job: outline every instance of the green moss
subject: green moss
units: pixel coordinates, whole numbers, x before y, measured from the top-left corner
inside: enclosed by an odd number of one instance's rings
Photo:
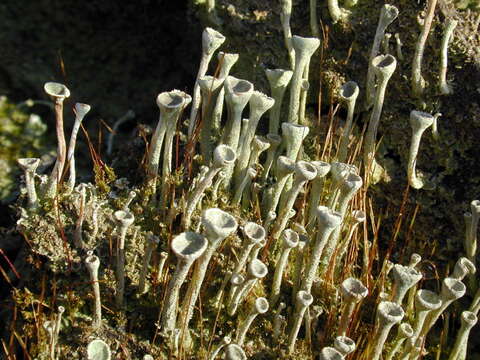
[[[95,183],[101,194],[108,194],[110,191],[110,185],[115,181],[116,177],[114,170],[110,167],[104,163],[97,160],[94,164],[94,170],[93,168],[94,173]]]
[[[7,97],[0,97],[0,197],[0,201],[5,202],[12,201],[18,188],[17,178],[21,172],[16,162],[18,158],[33,157],[39,157],[48,150],[45,134],[47,127],[38,116],[33,114],[29,115],[14,104],[8,101]]]

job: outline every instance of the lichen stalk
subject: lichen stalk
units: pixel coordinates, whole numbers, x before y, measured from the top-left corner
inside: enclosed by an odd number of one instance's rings
[[[117,223],[116,229],[117,233],[117,248],[116,271],[116,276],[117,284],[115,300],[117,308],[121,308],[123,304],[125,284],[125,244],[126,234],[129,227],[133,224],[134,220],[134,216],[131,212],[127,211],[119,210],[114,213],[114,218]]]
[[[134,199],[137,195],[137,193],[133,190],[129,192],[128,197],[124,205],[123,206],[123,210],[126,211],[128,210],[130,205]]]
[[[312,284],[318,272],[318,267],[322,254],[322,253],[329,238],[334,229],[341,225],[342,219],[341,214],[324,206],[319,206],[317,209],[317,223],[318,229],[317,236],[314,243],[308,264],[306,267],[304,278],[301,289],[311,293]]]
[[[459,280],[447,277],[443,280],[440,298],[441,304],[439,308],[431,311],[425,321],[419,336],[426,336],[430,330],[436,322],[440,316],[451,303],[456,300],[464,296],[466,292],[466,288],[464,284]]]
[[[312,180],[317,174],[316,167],[308,162],[304,161],[298,161],[295,166],[295,179],[292,188],[287,192],[285,204],[282,209],[277,219],[272,232],[272,236],[277,239],[285,228],[289,219],[288,213],[293,209],[293,206],[298,195],[308,181]]]
[[[403,61],[404,59],[402,48],[403,44],[400,38],[400,34],[399,33],[395,33],[394,35],[396,43],[396,56],[399,61]]]
[[[111,156],[113,151],[114,141],[120,127],[122,125],[128,121],[135,118],[136,114],[133,110],[129,109],[125,114],[117,119],[114,123],[112,127],[112,131],[108,133],[107,142],[107,148],[106,152],[108,156]]]
[[[331,167],[329,163],[321,161],[312,161],[311,164],[316,168],[317,172],[316,178],[312,179],[312,183],[309,195],[309,205],[307,227],[308,231],[313,230],[315,224],[316,212],[317,207],[320,203],[320,199],[322,195],[325,176],[330,172]]]
[[[244,243],[243,241],[241,252],[239,256],[238,262],[235,268],[234,273],[239,273],[242,271],[246,264],[252,251],[256,246],[261,244],[265,240],[266,234],[264,227],[253,222],[247,222],[242,229],[244,236]]]
[[[301,284],[302,280],[302,275],[304,268],[304,264],[306,256],[308,252],[309,237],[303,234],[299,235],[299,240],[298,244],[295,248],[295,262],[293,274],[293,280],[292,301],[294,301],[297,293],[300,289]]]
[[[350,14],[350,11],[339,6],[338,0],[328,0],[327,3],[329,12],[333,23],[342,22],[347,21]]]
[[[341,242],[339,246],[339,249],[337,253],[337,262],[339,265],[342,261],[347,251],[355,231],[358,227],[360,223],[366,222],[366,213],[361,210],[353,210],[351,216],[351,225],[347,235]]]
[[[98,274],[100,263],[99,257],[90,253],[85,259],[85,264],[88,271],[94,294],[94,317],[92,326],[96,330],[100,328],[102,320],[101,299],[99,283]]]
[[[354,341],[350,338],[346,336],[337,336],[334,341],[334,347],[337,351],[341,353],[341,355],[345,357],[352,353],[356,350],[356,345]]]
[[[395,58],[391,55],[379,55],[371,61],[372,70],[374,74],[378,79],[378,83],[375,94],[374,105],[369,122],[364,144],[364,165],[366,170],[367,178],[372,179],[369,183],[373,182],[374,183],[379,181],[377,173],[382,170],[375,160],[376,138],[384,101],[386,88],[389,80],[395,70],[397,62]],[[369,177],[374,174],[373,178]]]
[[[72,130],[67,155],[67,162],[69,169],[69,178],[67,184],[67,191],[72,191],[75,186],[76,177],[75,158],[74,156],[76,141],[79,129],[83,120],[85,116],[91,109],[90,105],[81,103],[76,103],[74,108],[75,116],[74,126]]]
[[[177,118],[189,99],[186,94],[178,90],[174,90],[169,92],[163,92],[158,95],[156,99],[156,103],[160,111],[159,119],[155,130],[152,136],[148,151],[147,160],[147,176],[152,193],[155,193],[156,189],[156,180],[158,175],[160,162],[160,155],[162,151],[162,147],[164,143],[167,130],[171,122],[176,122],[175,118]],[[167,151],[166,145],[164,152]]]
[[[138,293],[141,295],[145,293],[147,289],[146,288],[146,278],[153,250],[159,245],[160,239],[156,236],[152,234],[148,234],[145,246],[145,252],[143,258],[142,265],[142,269],[140,272],[139,278]]]
[[[48,335],[49,344],[49,353],[50,359],[55,359],[55,351],[54,342],[53,338],[54,326],[50,320],[43,322],[42,326],[45,331],[46,331]]]
[[[213,185],[211,196],[213,202],[217,202],[218,198],[219,190],[220,186],[225,180],[226,175],[226,171],[224,170],[222,170],[218,173]]]
[[[275,313],[273,323],[273,339],[275,342],[278,341],[281,335],[282,327],[283,326],[285,322],[285,317],[280,313],[286,308],[286,304],[283,302],[281,302],[278,307],[276,312]]]
[[[343,360],[344,358],[342,354],[336,349],[332,347],[325,347],[320,351],[319,360]]]
[[[339,324],[337,331],[338,336],[346,336],[347,331],[349,327],[355,307],[358,303],[368,295],[368,289],[364,286],[360,280],[353,278],[348,278],[343,281],[340,287],[340,292],[342,296],[344,304],[340,319]]]
[[[439,88],[442,95],[448,95],[452,93],[452,87],[447,83],[446,74],[447,76],[448,56],[448,46],[453,36],[453,32],[458,23],[458,21],[451,19],[447,19],[441,43],[440,59],[439,82]]]
[[[227,299],[227,307],[229,303],[230,304],[236,293],[239,286],[243,284],[245,282],[245,278],[242,274],[238,273],[234,273],[230,274],[227,271],[226,278],[227,280],[228,278],[231,285],[231,287],[230,292]],[[217,298],[219,299],[221,294],[219,291],[219,295]]]
[[[254,138],[257,126],[264,113],[274,105],[274,99],[258,91],[254,91],[250,99],[249,105],[250,109],[250,114],[248,124],[245,133],[245,137],[241,145],[240,154],[237,161],[234,172],[235,185],[235,189],[238,190],[247,171],[251,152],[251,144]]]
[[[460,257],[457,261],[454,267],[454,269],[451,275],[449,276],[451,277],[458,280],[463,280],[465,276],[470,275],[472,275],[476,273],[476,268],[474,264],[469,259],[465,257]]]
[[[266,138],[270,145],[267,152],[267,157],[264,165],[261,179],[264,184],[267,180],[270,170],[271,169],[275,159],[277,150],[279,146],[281,143],[282,139],[279,135],[271,133],[269,133]]]
[[[342,183],[344,183],[346,178],[352,173],[358,175],[359,171],[356,166],[345,163],[335,161],[331,163],[330,171],[331,177],[331,183],[329,196],[328,207],[335,209],[337,206],[338,199],[341,192],[341,187]]]
[[[103,202],[97,201],[93,204],[92,219],[93,229],[91,235],[91,239],[96,239],[99,229],[99,220],[101,208],[103,206]]]
[[[172,276],[168,286],[161,318],[161,328],[167,337],[172,335],[176,325],[179,291],[186,278],[189,271],[194,261],[202,255],[208,246],[208,241],[200,234],[192,232],[185,232],[176,236],[171,243],[171,249],[178,259],[174,274]]]
[[[226,337],[223,337],[222,341],[211,353],[209,357],[209,360],[215,360],[217,357],[226,346],[230,344],[232,340],[229,336],[224,336]]]
[[[239,59],[239,54],[225,53],[220,51],[217,56],[219,63],[220,69],[219,69],[217,77],[225,80],[229,75],[232,68]],[[214,135],[218,135],[220,129],[224,103],[225,93],[225,89],[226,88],[222,87],[219,92],[216,100],[215,107],[213,111],[213,123],[212,128]]]
[[[385,33],[382,42],[383,53],[385,54],[389,54],[390,52],[390,39],[392,35],[391,33]]]
[[[309,133],[309,127],[297,124],[287,123],[282,123],[282,132],[284,140],[285,148],[285,156],[292,160],[296,161],[303,142],[306,137]]]
[[[475,259],[477,251],[477,239],[478,225],[480,217],[480,200],[473,200],[470,204],[470,210],[469,215],[465,216],[466,224],[467,225],[465,238],[464,245],[467,257],[473,264],[477,264],[476,263]]]
[[[225,347],[225,360],[247,360],[247,357],[244,350],[243,351],[242,347],[236,344],[231,343]]]
[[[437,0],[429,0],[428,3],[427,13],[425,18],[423,22],[422,29],[416,44],[412,64],[412,75],[411,80],[412,94],[416,97],[420,97],[423,93],[425,86],[425,81],[422,76],[421,72],[423,57],[425,46],[430,30],[434,15]]]
[[[475,294],[474,296],[471,304],[469,310],[477,315],[480,311],[480,289],[478,289]]]
[[[28,206],[30,209],[34,209],[38,207],[38,198],[35,185],[35,178],[36,170],[40,163],[40,159],[36,158],[22,158],[17,160],[17,162],[24,171],[25,181],[27,191],[28,201]]]
[[[295,345],[297,337],[307,309],[313,302],[313,298],[311,294],[307,291],[302,290],[297,293],[295,307],[295,311],[293,317],[293,321],[288,339],[288,353],[291,354],[295,351]]]
[[[249,264],[247,268],[247,277],[243,283],[238,286],[227,308],[228,313],[231,317],[235,314],[240,304],[249,291],[253,288],[258,280],[263,278],[268,274],[268,269],[266,265],[258,259],[253,259]]]
[[[202,114],[201,118],[202,124],[200,132],[200,149],[205,163],[209,163],[211,160],[214,144],[214,133],[215,123],[214,112],[220,91],[223,87],[224,78],[215,78],[212,76],[207,75],[200,78],[198,81],[201,93],[201,100]]]
[[[461,315],[461,327],[457,335],[455,343],[448,359],[449,360],[455,360],[460,359],[461,354],[466,352],[468,344],[468,338],[470,334],[471,329],[476,325],[477,321],[477,316],[473,313],[469,311],[463,311]],[[464,355],[462,359],[465,359]]]
[[[198,82],[201,77],[205,76],[211,59],[214,53],[223,43],[227,39],[220,33],[212,28],[206,27],[202,34],[202,52],[201,59],[194,87],[193,98],[188,130],[188,137],[190,138],[193,134],[196,124],[197,114],[200,107],[201,98],[200,87]]]
[[[299,110],[298,121],[301,125],[305,123],[305,118],[307,99],[308,91],[310,87],[310,84],[308,80],[309,75],[309,71],[310,61],[307,61],[307,63],[305,67],[303,78],[301,85],[300,99]]]
[[[399,11],[395,6],[388,4],[384,4],[381,10],[373,44],[371,50],[369,60],[369,64],[367,76],[366,97],[366,104],[368,108],[373,104],[374,100],[375,90],[375,77],[376,75],[372,63],[373,59],[379,55],[380,47],[382,40],[383,40],[386,29],[398,16]]]
[[[255,136],[252,142],[252,148],[248,164],[249,167],[255,167],[260,164],[258,162],[260,156],[262,153],[270,148],[270,143],[265,137],[261,136]]]
[[[253,91],[253,84],[245,80],[241,80],[231,76],[228,76],[224,82],[225,94],[225,100],[227,107],[228,116],[223,135],[223,143],[231,147],[235,152],[239,153],[239,142],[242,126],[242,114],[245,107],[252,97]],[[233,164],[226,168],[225,182],[224,183],[227,189],[230,185],[234,169]]]
[[[416,168],[418,150],[420,145],[421,138],[425,130],[432,125],[434,121],[434,117],[430,114],[424,112],[413,110],[410,114],[410,123],[412,130],[412,136],[410,148],[409,152],[408,167],[408,179],[409,183],[414,189],[418,189],[422,188],[425,184],[424,180],[418,177],[417,176],[415,166]]]
[[[280,293],[283,275],[287,265],[289,255],[292,249],[294,249],[299,243],[299,235],[294,231],[290,229],[287,229],[282,232],[281,238],[282,242],[282,250],[279,257],[278,261],[276,262],[275,269],[270,297],[270,304],[273,308],[276,304],[280,297],[281,291]]]
[[[412,328],[409,324],[404,322],[405,323],[400,324],[398,328],[397,335],[393,343],[393,345],[391,349],[385,359],[386,360],[393,360],[395,356],[401,349],[404,342],[408,339],[412,337],[414,332]]]
[[[269,308],[269,303],[266,298],[260,297],[255,300],[254,304],[249,313],[247,317],[239,326],[237,330],[236,341],[238,345],[242,346],[245,340],[245,337],[250,327],[254,320],[259,314],[263,314],[267,312]]]
[[[230,281],[232,277],[232,272],[230,271],[226,271],[224,275],[219,289],[214,298],[213,303],[213,307],[218,309],[222,304],[222,301],[224,297],[225,289],[227,285]]]
[[[423,348],[424,350],[424,342],[425,338],[420,336],[421,337],[416,338],[410,337],[412,338],[408,338],[404,347],[404,351],[402,353],[398,358],[400,360],[418,360],[422,351]]]
[[[53,356],[52,359],[56,359],[56,355],[55,354],[57,349],[56,348],[58,343],[59,333],[60,332],[62,316],[66,309],[62,306],[58,306],[58,312],[56,316],[56,320],[54,325],[53,332],[52,348],[53,348],[51,355]]]
[[[311,57],[318,48],[320,44],[320,40],[317,38],[306,38],[294,35],[292,38],[292,45],[295,52],[295,66],[291,82],[290,95],[288,122],[295,124],[298,124],[299,115],[300,97],[301,89],[305,67]]]
[[[248,168],[244,177],[243,177],[241,182],[237,189],[235,190],[235,194],[233,198],[232,203],[235,205],[239,205],[243,195],[246,193],[244,192],[250,191],[248,187],[252,180],[257,175],[257,171],[256,170],[252,168]]]
[[[228,76],[224,81],[225,97],[225,101],[227,105],[228,117],[223,137],[223,142],[237,151],[239,145],[239,141],[242,125],[242,114],[245,107],[250,100],[254,90],[253,84],[245,80],[238,79],[232,76]]]
[[[276,175],[277,181],[273,184],[271,188],[266,191],[262,199],[262,208],[264,216],[264,219],[271,218],[272,213],[276,213],[276,209],[283,189],[287,181],[290,176],[294,171],[295,167],[295,161],[290,159],[285,156],[278,156],[276,163]]]
[[[343,180],[340,186],[340,193],[337,208],[342,219],[346,218],[347,210],[349,204],[357,192],[359,191],[363,184],[362,178],[354,173],[349,173]],[[337,226],[334,230],[327,243],[322,254],[320,269],[320,275],[325,274],[339,241],[342,226]]]
[[[292,34],[290,26],[290,21],[292,10],[292,0],[281,0],[281,15],[280,13],[282,27],[283,31],[284,39],[288,54],[290,62],[290,66],[292,70],[295,68],[295,51],[292,44]]]
[[[429,290],[423,289],[418,290],[415,296],[415,308],[416,312],[414,324],[413,329],[413,334],[411,338],[413,342],[418,338],[424,325],[426,319],[430,312],[438,309],[441,305],[441,301],[439,296],[435,293]],[[409,351],[409,343],[407,343],[402,354],[402,355]]]
[[[265,246],[267,242],[265,238],[255,244],[252,250],[249,255],[249,261],[251,261],[258,258],[259,253],[262,248],[265,247]],[[267,230],[267,227],[265,226],[269,225],[266,223],[264,228]]]
[[[179,118],[185,107],[189,105],[192,99],[189,95],[178,90],[176,95],[180,96],[183,100],[174,113],[175,115],[172,116],[166,124],[165,139],[162,168],[162,178],[161,205],[165,204],[167,200],[166,198],[168,192],[169,178],[172,171],[173,153],[173,143],[177,127],[177,123]]]
[[[85,245],[83,241],[83,223],[85,218],[86,206],[86,185],[82,183],[79,186],[77,190],[78,192],[78,217],[75,226],[73,237],[75,247],[80,248],[78,249],[84,248]]]
[[[157,271],[157,281],[159,281],[161,282],[163,278],[163,270],[169,253],[162,251],[159,256],[159,259]]]
[[[376,360],[380,359],[383,349],[383,347],[390,331],[393,326],[401,321],[405,315],[403,310],[401,306],[395,303],[386,301],[379,302],[377,309],[376,322],[376,326],[375,331],[373,336],[372,349],[370,356],[370,360]]]
[[[48,179],[44,192],[44,196],[49,199],[54,198],[57,193],[57,188],[62,178],[66,159],[66,144],[63,121],[63,101],[70,96],[70,91],[66,86],[58,83],[48,82],[44,86],[45,91],[55,102],[54,106],[56,122],[57,148],[57,158],[53,169]]]
[[[218,248],[226,238],[236,231],[238,224],[233,216],[217,208],[211,208],[206,210],[202,213],[201,222],[205,232],[205,236],[208,241],[208,247],[197,261],[193,273],[187,292],[181,307],[182,311],[180,317],[180,321],[179,326],[183,329],[188,329],[189,322],[193,315],[194,306],[196,305],[200,292],[211,258]]]
[[[345,162],[347,159],[348,147],[353,124],[353,119],[355,108],[356,101],[359,94],[359,88],[356,82],[350,81],[341,86],[339,98],[347,107],[347,117],[340,140],[338,148],[338,155],[337,157],[339,162]]]
[[[249,169],[255,169],[255,171],[257,167],[260,167],[258,161],[261,154],[270,147],[270,143],[265,137],[261,136],[255,136],[252,142],[251,148],[252,146],[250,157],[248,163],[247,178],[247,182],[244,188],[241,193],[241,196],[243,207],[246,208],[249,206],[251,198],[251,194],[250,190],[252,179],[257,176],[257,172],[253,173]]]
[[[309,128],[306,126],[286,122],[282,124],[282,131],[284,142],[285,152],[285,156],[293,161],[297,161],[304,140],[309,133]],[[293,184],[293,180],[290,176],[281,188],[277,189],[281,194],[280,201],[280,207],[284,209],[287,195]]]
[[[271,97],[276,101],[270,110],[269,115],[269,133],[274,134],[278,134],[280,124],[280,120],[281,109],[285,92],[289,84],[293,74],[292,70],[274,69],[266,69],[265,73],[268,81],[270,85],[271,93]]]
[[[416,285],[422,278],[422,274],[414,268],[408,266],[404,266],[400,264],[395,264],[392,270],[394,281],[394,293],[392,301],[398,304],[398,305],[402,305],[403,300],[409,289]]]
[[[208,170],[206,174],[196,185],[194,189],[188,197],[185,208],[184,214],[182,218],[182,224],[186,230],[191,226],[191,218],[204,192],[212,183],[214,177],[219,171],[231,165],[235,162],[236,155],[234,150],[229,146],[221,144],[216,147],[213,156],[213,160],[212,167]]]

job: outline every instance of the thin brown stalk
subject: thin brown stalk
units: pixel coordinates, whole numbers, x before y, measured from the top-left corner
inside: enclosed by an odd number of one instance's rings
[[[17,306],[16,304],[14,305],[13,318],[10,325],[10,332],[9,347],[9,351],[12,352],[14,351],[13,346],[13,342],[14,338],[13,333],[15,329],[15,325],[17,318]]]
[[[22,354],[28,358],[26,359],[31,359],[29,352],[25,343],[22,338],[18,335],[18,334],[14,329],[13,333],[15,336],[18,342],[22,348],[22,349],[24,353]]]
[[[6,356],[7,356],[8,360],[14,360],[15,358],[16,357],[11,357],[11,353],[6,346],[6,345],[3,339],[0,339],[1,343],[2,343],[2,347]]]
[[[405,217],[406,211],[406,206],[408,199],[409,190],[410,188],[408,184],[407,185],[403,193],[403,196],[401,205],[395,222],[393,235],[389,243],[389,245],[386,254],[385,259],[389,259],[392,251],[395,245],[397,239],[399,235],[401,227]]]
[[[334,116],[337,110],[333,107],[332,96],[330,96],[329,112],[328,116],[329,120],[329,125],[322,153],[321,158],[324,161],[330,158],[331,144],[333,138],[334,128],[334,120],[335,120]],[[338,106],[337,104],[337,108],[338,110]]]
[[[349,48],[347,53],[347,57],[345,59],[343,63],[343,65],[347,65],[351,57],[353,49],[354,42],[352,42]]]
[[[4,252],[3,249],[0,248],[0,253],[3,257],[11,269],[15,276],[19,279],[21,278],[15,267],[8,257]]]

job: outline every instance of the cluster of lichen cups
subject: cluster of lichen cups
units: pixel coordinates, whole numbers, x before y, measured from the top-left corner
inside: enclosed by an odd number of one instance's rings
[[[419,359],[428,333],[448,306],[467,292],[462,279],[475,273],[476,233],[479,213],[477,203],[472,203],[472,213],[467,215],[466,258],[460,258],[451,275],[443,280],[440,295],[417,287],[423,275],[418,268],[419,256],[413,256],[410,265],[391,265],[393,289],[392,293],[381,293],[377,302],[374,334],[361,350],[355,347],[356,336],[352,326],[361,303],[370,293],[360,279],[348,276],[340,281],[340,271],[354,232],[367,216],[361,209],[356,209],[354,199],[361,189],[376,181],[381,167],[375,160],[375,141],[387,84],[397,64],[393,55],[379,55],[379,47],[386,28],[398,15],[397,9],[387,4],[383,9],[371,56],[366,99],[374,105],[364,145],[364,179],[357,166],[347,163],[354,110],[360,87],[351,80],[340,89],[340,100],[347,105],[348,115],[337,156],[329,162],[308,160],[301,146],[310,129],[301,122],[305,111],[303,98],[308,90],[308,65],[320,42],[317,38],[291,37],[292,70],[273,69],[266,71],[272,98],[255,89],[253,83],[228,75],[239,55],[220,53],[217,77],[206,75],[211,58],[226,38],[209,27],[203,33],[203,52],[193,97],[177,89],[157,96],[160,116],[148,148],[144,185],[126,190],[126,201],[122,205],[100,196],[92,184],[76,184],[74,154],[76,138],[81,122],[90,108],[87,104],[75,104],[76,119],[68,150],[63,129],[63,101],[71,94],[63,84],[47,83],[44,90],[54,99],[58,141],[57,160],[50,176],[45,178],[36,174],[39,159],[19,159],[19,165],[24,169],[28,208],[19,222],[20,228],[35,214],[45,211],[42,205],[69,201],[77,211],[73,243],[68,245],[84,256],[94,298],[92,327],[100,334],[103,325],[99,268],[110,266],[97,251],[108,234],[114,234],[114,260],[115,305],[118,312],[125,311],[125,286],[127,278],[138,280],[137,297],[147,296],[152,272],[151,259],[158,246],[167,247],[166,235],[170,235],[169,252],[162,252],[157,268],[157,279],[169,279],[160,304],[159,329],[167,351],[179,354],[197,349],[199,334],[191,324],[199,314],[199,307],[209,307],[223,314],[221,318],[236,319],[237,324],[209,354],[209,358],[246,359],[253,323],[266,335],[260,342],[292,356],[303,351],[299,338],[301,327],[309,334],[314,323],[319,321],[312,306],[328,302],[332,294],[327,279],[334,273],[333,282],[341,299],[337,320],[329,331],[334,334],[331,345],[315,351],[322,359],[342,359],[356,351],[373,360],[382,358]],[[201,155],[195,158],[193,166],[202,165],[191,185],[182,184],[185,195],[172,197],[174,142],[179,120],[191,102],[188,137],[193,144],[199,134]],[[415,170],[417,152],[423,131],[436,122],[436,116],[412,110],[411,121],[413,133],[407,179],[416,190],[424,185]],[[480,296],[478,292],[470,310],[462,313],[462,329],[452,351],[451,360],[465,358],[467,339],[480,307]],[[95,339],[87,348],[88,359],[109,359],[111,352],[104,340]],[[201,298],[202,291],[215,291],[205,278],[213,267],[220,287],[212,304]],[[45,324],[45,330],[51,334],[50,350],[54,355],[60,329],[61,312],[55,325]],[[150,212],[160,212],[163,231],[155,236],[145,217]],[[129,246],[144,240],[138,253],[143,259],[140,269],[129,263]],[[256,134],[258,125],[269,114],[269,133],[264,137]],[[232,248],[237,260],[222,264],[224,246]],[[287,89],[290,93],[288,118],[282,119],[282,102]],[[388,340],[393,326],[398,326],[397,336]],[[248,120],[241,117],[247,104],[250,108]],[[175,235],[164,232],[175,222]],[[228,115],[225,124],[222,119],[224,104]],[[241,229],[243,242],[238,242],[237,228]],[[414,306],[403,300],[414,297]],[[165,266],[168,256],[173,267]],[[406,312],[411,323],[403,322]],[[260,155],[266,151],[265,163]],[[62,181],[68,170],[68,181]],[[298,206],[300,196],[305,204]]]

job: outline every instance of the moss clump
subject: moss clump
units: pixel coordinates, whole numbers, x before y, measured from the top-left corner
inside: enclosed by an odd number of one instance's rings
[[[16,163],[17,159],[28,157],[39,157],[47,152],[47,141],[44,135],[47,129],[46,124],[42,122],[39,116],[34,114],[28,114],[20,107],[10,102],[6,97],[2,96],[0,100],[0,202],[8,202],[14,199],[14,192],[18,190],[18,183],[16,179],[20,172]]]

